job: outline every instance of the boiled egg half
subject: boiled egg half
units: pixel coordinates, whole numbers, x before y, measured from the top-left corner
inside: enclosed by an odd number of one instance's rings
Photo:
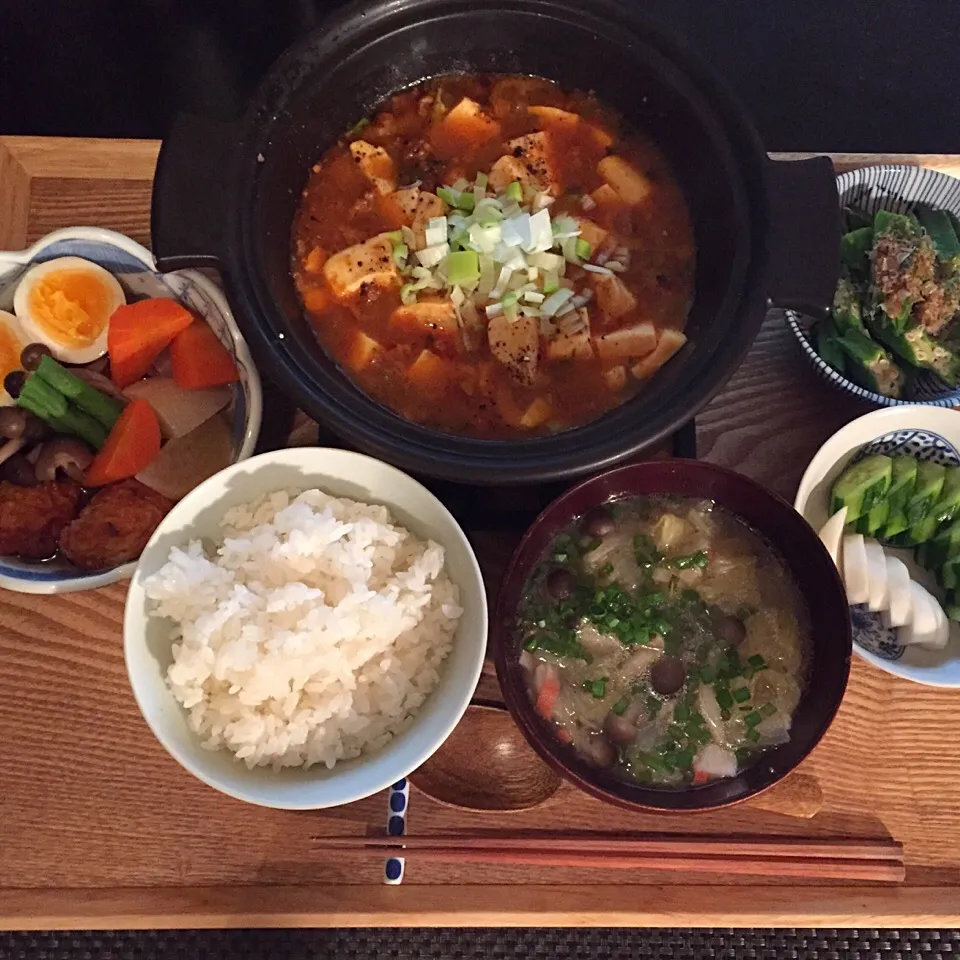
[[[26,342],[21,326],[16,316],[5,311],[0,311],[0,406],[13,404],[13,399],[2,386],[2,382],[9,372],[21,369],[20,355]]]
[[[80,364],[91,362],[106,353],[109,320],[114,311],[126,302],[124,292],[114,276],[96,263],[77,257],[62,257],[38,264],[25,273],[16,290],[14,298],[14,311],[29,342],[39,342],[48,346],[56,359],[67,363]]]

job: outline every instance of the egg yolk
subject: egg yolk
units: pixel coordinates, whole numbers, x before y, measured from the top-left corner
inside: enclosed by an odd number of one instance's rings
[[[7,326],[0,325],[0,380],[10,372],[20,368],[20,356],[23,345]]]
[[[34,321],[51,339],[67,348],[80,348],[88,346],[99,337],[108,323],[111,306],[111,295],[98,278],[85,271],[70,269],[51,272],[36,281],[29,295],[29,311]]]

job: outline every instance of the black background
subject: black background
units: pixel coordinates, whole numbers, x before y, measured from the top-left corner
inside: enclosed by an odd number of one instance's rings
[[[946,0],[624,0],[677,35],[722,73],[752,111],[768,149],[883,152],[960,152],[960,1]],[[315,26],[337,3],[321,0],[0,0],[0,133],[144,137],[161,137],[177,109],[224,116],[237,113],[262,72],[293,38]]]

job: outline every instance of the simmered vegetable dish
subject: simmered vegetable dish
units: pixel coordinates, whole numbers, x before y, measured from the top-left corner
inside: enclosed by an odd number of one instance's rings
[[[683,330],[693,291],[694,246],[687,208],[666,159],[643,135],[621,132],[619,118],[588,95],[566,92],[539,78],[458,76],[430,81],[392,98],[371,120],[362,121],[312,168],[292,230],[292,270],[303,304],[325,349],[373,397],[413,421],[456,434],[498,439],[549,433],[588,422],[630,397],[685,344]]]
[[[685,787],[736,774],[754,763],[765,750],[789,740],[792,719],[806,682],[810,643],[807,613],[797,586],[774,549],[740,521],[706,501],[677,498],[635,498],[595,509],[556,540],[528,583],[518,625],[529,692],[538,713],[555,726],[557,737],[593,764],[629,780],[664,787]]]

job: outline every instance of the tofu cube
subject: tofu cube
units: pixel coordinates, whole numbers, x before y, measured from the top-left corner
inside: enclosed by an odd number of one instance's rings
[[[502,315],[489,320],[487,329],[489,346],[493,357],[506,367],[511,376],[519,383],[531,387],[536,379],[539,357],[539,330],[536,318],[522,316],[513,322]]]
[[[365,242],[351,246],[331,256],[324,265],[323,272],[331,292],[340,301],[348,300],[365,286],[372,285],[387,290],[400,286],[400,274],[393,257],[393,249],[389,234],[385,233],[376,236]]]
[[[397,223],[411,227],[416,237],[414,249],[419,250],[425,246],[425,230],[430,219],[444,215],[446,208],[444,203],[436,194],[421,190],[418,186],[396,191],[381,198],[386,214]]]
[[[361,140],[351,142],[349,149],[354,159],[359,168],[380,194],[387,194],[396,190],[396,171],[394,163],[389,154],[382,148]]]
[[[648,178],[641,173],[620,156],[612,155],[603,158],[598,164],[597,171],[607,184],[612,187],[623,201],[629,205],[637,205],[645,201],[652,191],[652,185]]]
[[[330,305],[331,298],[326,287],[308,286],[302,289],[301,293],[305,307],[312,313],[317,314],[324,312]]]
[[[607,387],[613,392],[618,392],[624,389],[627,384],[627,371],[625,366],[620,365],[604,370],[602,376]]]
[[[391,325],[400,332],[410,335],[418,336],[452,337],[456,335],[459,327],[454,306],[448,298],[444,300],[428,300],[400,306],[393,311],[390,319]]]
[[[359,372],[371,364],[383,348],[380,343],[360,330],[355,330],[346,357],[346,364],[353,372]]]
[[[465,96],[447,113],[445,117],[431,128],[430,137],[435,148],[443,155],[451,156],[459,149],[481,147],[491,140],[500,136],[501,131],[500,124],[485,113],[477,102]]]
[[[570,332],[560,331],[546,344],[546,356],[551,360],[559,360],[574,359],[589,360],[594,358],[589,326],[585,325]]]
[[[321,247],[313,247],[305,260],[304,265],[307,272],[314,273],[320,273],[324,264],[328,258],[328,254]]]
[[[540,425],[548,420],[552,413],[552,409],[549,403],[543,397],[537,397],[530,404],[520,418],[520,425],[525,428],[532,429]]]
[[[530,178],[526,168],[520,160],[510,155],[506,155],[499,158],[492,166],[488,178],[488,186],[497,193],[502,193],[509,184],[516,181],[522,184],[530,185]]]
[[[579,126],[581,119],[577,114],[555,107],[543,105],[532,105],[527,107],[527,112],[542,123],[573,128]]]
[[[595,253],[609,236],[609,232],[591,220],[583,217],[575,217],[580,227],[580,237],[591,245],[592,253]]]
[[[650,377],[658,370],[682,348],[687,341],[686,336],[680,331],[669,328],[661,331],[656,347],[652,353],[631,367],[631,373],[636,379],[641,380]]]
[[[557,196],[560,192],[560,182],[552,152],[553,148],[549,133],[541,131],[511,140],[508,144],[509,153],[499,158],[491,169],[488,182],[493,189],[500,193],[510,182],[517,181],[524,186],[539,192],[547,192]]]
[[[609,184],[605,183],[591,193],[592,199],[601,207],[622,206],[623,202],[617,192]]]
[[[607,148],[614,142],[614,138],[606,131],[585,121],[577,114],[554,107],[542,105],[528,106],[528,113],[545,125],[551,125],[563,127],[569,129],[580,128],[589,133],[599,148]]]
[[[609,273],[590,273],[590,282],[594,290],[599,308],[609,319],[616,319],[628,313],[636,308],[636,299],[617,274]]]
[[[627,360],[645,356],[653,351],[657,345],[657,332],[652,323],[642,322],[632,326],[602,334],[594,337],[594,346],[599,357],[603,360]]]
[[[428,349],[423,349],[408,370],[406,375],[409,381],[419,389],[428,392],[440,392],[445,389],[457,372],[456,365]]]

